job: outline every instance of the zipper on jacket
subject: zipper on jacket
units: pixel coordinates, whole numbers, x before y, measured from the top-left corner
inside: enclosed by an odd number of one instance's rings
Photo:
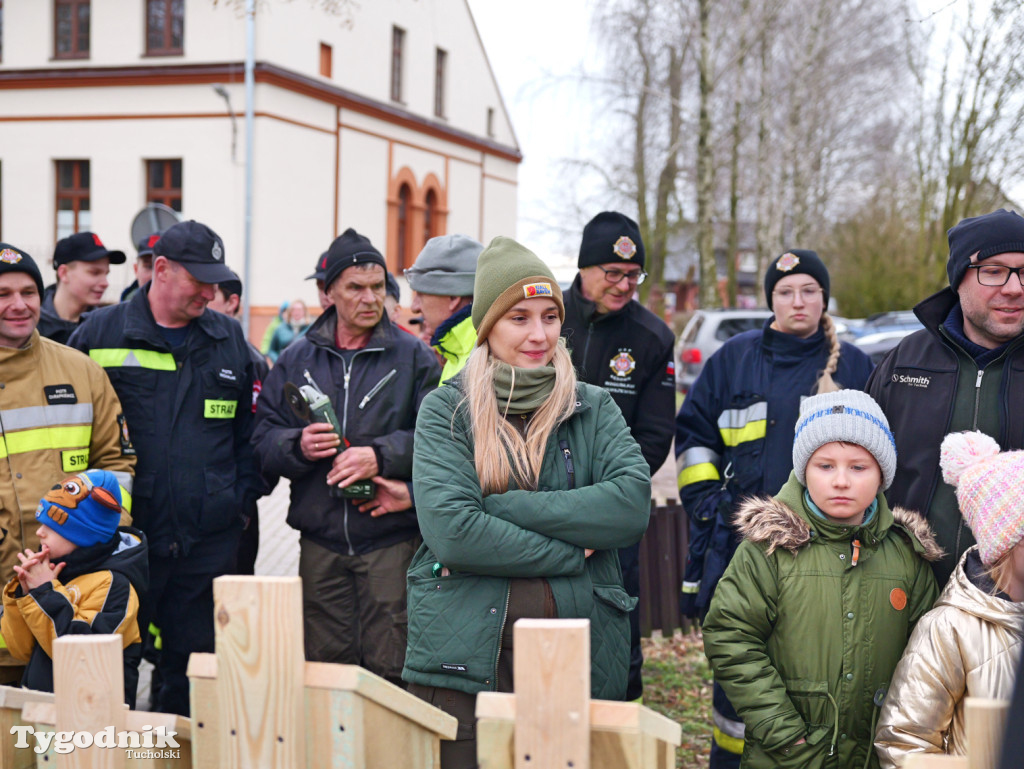
[[[362,399],[358,407],[361,411],[368,403],[397,373],[397,369],[392,369],[389,373],[382,378]],[[347,386],[347,377],[346,379],[346,388]]]
[[[978,417],[980,406],[980,401],[981,387],[984,373],[984,369],[979,369],[977,374],[974,410],[972,424],[974,430],[978,430]],[[954,550],[955,557],[959,560],[961,553],[960,549],[962,533],[965,522],[961,515],[957,530],[957,535]]]
[[[567,440],[563,439],[558,442],[563,454],[568,481],[568,487],[570,490],[575,488],[575,471],[570,447]]]
[[[342,360],[344,376],[344,399],[342,425],[342,429],[343,435],[339,437],[346,442],[349,395],[349,386],[351,374],[350,361],[346,361],[342,355]],[[346,497],[343,501],[344,514],[343,512],[343,527],[350,556],[355,554],[350,538],[348,525],[349,513],[349,502]]]
[[[506,586],[506,597],[498,640],[497,651],[494,665],[493,680],[493,691],[498,691],[498,671],[501,652],[504,632],[506,624],[511,592],[511,581],[508,580]]]

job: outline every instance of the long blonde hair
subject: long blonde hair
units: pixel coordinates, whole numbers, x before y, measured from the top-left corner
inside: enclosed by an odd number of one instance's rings
[[[819,394],[838,391],[842,389],[842,385],[834,381],[832,376],[837,369],[840,355],[840,342],[837,335],[834,322],[826,310],[821,317],[821,325],[829,346],[829,355],[824,369],[817,380],[814,394]]]
[[[484,495],[505,492],[513,481],[519,489],[536,490],[547,443],[552,432],[573,414],[576,406],[576,375],[569,353],[562,343],[557,344],[552,362],[555,369],[555,388],[534,414],[527,427],[525,439],[505,418],[499,410],[494,387],[494,373],[499,362],[490,353],[486,340],[471,355],[465,367],[464,379],[470,419],[474,440],[474,461]]]

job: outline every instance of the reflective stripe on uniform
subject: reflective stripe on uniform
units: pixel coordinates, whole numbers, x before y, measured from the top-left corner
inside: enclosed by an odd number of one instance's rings
[[[0,411],[0,459],[13,455],[43,450],[58,450],[79,449],[90,446],[92,432],[93,408],[92,403],[79,403],[17,408]]]
[[[724,442],[726,446],[736,446],[742,443],[764,438],[766,434],[767,403],[762,401],[742,409],[730,409],[722,412],[718,420],[718,426]]]
[[[103,368],[124,367],[138,367],[155,370],[168,371],[174,371],[178,368],[171,353],[140,349],[114,348],[94,348],[89,351],[89,356]]]
[[[69,426],[49,427],[3,434],[0,446],[0,460],[12,455],[44,450],[59,450],[71,447],[87,446],[91,443],[92,425],[87,426]]]
[[[697,482],[709,480],[720,480],[718,467],[721,459],[719,454],[711,449],[704,447],[693,447],[680,454],[677,458],[678,486],[682,487]]]
[[[716,726],[713,729],[713,738],[716,744],[722,749],[730,753],[742,755],[744,748],[744,740],[731,737],[727,735]]]
[[[122,497],[127,493],[130,494],[133,488],[133,476],[131,473],[122,471],[111,471],[117,479],[123,490]],[[130,498],[129,500],[129,504],[124,506],[130,513]]]
[[[696,582],[691,582],[683,581],[681,591],[684,594],[698,594],[700,586],[700,581]]]
[[[34,428],[64,425],[91,425],[93,421],[93,407],[91,403],[81,403],[17,408],[0,411],[0,433],[7,433]]]
[[[741,721],[734,721],[721,714],[717,709],[712,708],[712,717],[714,725],[713,735],[715,743],[722,749],[735,754],[742,754],[744,749],[745,727]]]

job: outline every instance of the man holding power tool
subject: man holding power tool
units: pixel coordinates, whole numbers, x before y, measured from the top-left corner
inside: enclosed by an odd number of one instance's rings
[[[433,352],[420,341],[392,325],[384,313],[385,259],[368,239],[349,228],[329,246],[325,265],[325,292],[332,303],[306,333],[284,351],[265,382],[258,405],[253,440],[264,471],[291,479],[291,498],[287,522],[301,532],[299,572],[303,585],[306,659],[360,665],[399,684],[406,643],[406,569],[420,541],[416,513],[388,493],[411,479],[413,434],[419,403],[439,383],[440,367]],[[325,406],[318,394],[324,395],[333,408],[337,426],[331,425]]]

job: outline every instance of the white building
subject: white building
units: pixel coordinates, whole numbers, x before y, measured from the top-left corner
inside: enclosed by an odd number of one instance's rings
[[[253,237],[249,296],[254,306],[253,335],[282,300],[303,297],[315,305],[315,289],[303,280],[334,237],[350,226],[367,236],[384,252],[394,273],[410,265],[427,237],[460,231],[486,243],[497,234],[515,235],[519,148],[466,0],[256,0]],[[131,281],[130,220],[149,201],[159,201],[213,227],[225,241],[228,264],[242,275],[245,183],[244,0],[0,0],[0,239],[29,251],[47,272],[56,239],[74,230],[90,230],[129,255],[128,265],[112,268],[109,300]]]

